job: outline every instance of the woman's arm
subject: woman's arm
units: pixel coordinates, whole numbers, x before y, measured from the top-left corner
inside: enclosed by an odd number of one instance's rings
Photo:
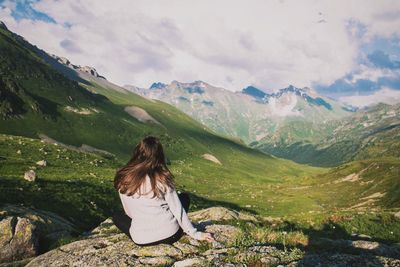
[[[183,231],[193,238],[198,240],[203,239],[202,235],[203,233],[198,231],[193,226],[188,217],[186,212],[182,206],[182,205],[176,191],[173,189],[169,189],[165,190],[167,191],[165,195],[165,199],[168,204],[169,207],[174,216],[177,220]]]
[[[126,199],[126,198],[123,194],[119,193],[119,194],[121,201],[122,205],[126,215],[128,215],[132,220],[132,215],[130,213],[129,209],[127,207],[128,203],[125,203]]]

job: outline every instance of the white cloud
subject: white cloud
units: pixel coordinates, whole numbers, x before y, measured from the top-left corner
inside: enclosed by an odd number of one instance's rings
[[[343,102],[343,103],[358,107],[364,107],[374,105],[379,103],[394,104],[399,103],[400,101],[400,91],[398,90],[393,90],[388,88],[384,88],[372,94],[368,95],[357,95],[341,97],[340,96],[339,101]]]
[[[354,83],[358,81],[359,80],[368,80],[373,82],[377,82],[379,79],[383,77],[388,78],[393,78],[400,77],[400,70],[396,69],[382,69],[369,67],[365,65],[360,65],[356,72],[352,75],[351,79],[346,79],[346,82],[350,83]]]
[[[175,80],[186,82],[200,80],[235,91],[252,84],[268,89],[281,88],[290,84],[301,86],[310,86],[315,83],[328,84],[348,73],[355,68],[359,45],[377,35],[385,36],[400,35],[399,15],[400,1],[264,1],[260,0],[246,1],[183,1],[179,0],[169,1],[126,0],[114,1],[87,0],[83,1],[42,0],[33,5],[36,9],[47,14],[56,20],[57,24],[28,20],[15,21],[12,17],[10,8],[0,9],[0,16],[11,29],[48,52],[67,57],[75,64],[94,66],[100,74],[121,85],[132,84],[146,88],[154,81],[168,82]],[[360,39],[348,29],[348,20],[360,21],[367,29]]]

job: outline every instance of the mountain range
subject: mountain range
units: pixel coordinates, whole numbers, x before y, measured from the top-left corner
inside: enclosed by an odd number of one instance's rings
[[[201,81],[190,83],[181,83],[174,80],[171,84],[155,83],[146,89],[126,85],[125,88],[149,99],[157,99],[175,106],[187,114],[221,134],[239,139],[250,146],[272,155],[293,160],[297,162],[320,166],[335,166],[353,159],[363,158],[358,153],[365,150],[366,145],[372,146],[370,141],[379,142],[386,142],[385,138],[395,132],[394,137],[398,137],[397,126],[400,121],[397,105],[392,106],[384,104],[362,109],[357,109],[334,100],[320,95],[310,88],[298,88],[292,85],[272,93],[267,93],[253,86],[249,86],[238,92],[232,92],[223,88],[218,88]],[[384,150],[393,154],[397,147]],[[381,134],[390,130],[388,135]]]
[[[331,99],[325,99],[319,96],[309,88],[297,88],[291,85],[272,94],[268,94],[254,87],[248,87],[239,92],[232,92],[223,88],[218,88],[201,81],[190,83],[182,83],[174,81],[170,84],[154,83],[148,90],[132,86],[124,86],[129,90],[148,98],[161,100],[175,106],[196,119],[218,133],[239,138],[248,143],[261,140],[266,137],[272,135],[289,124],[300,123],[299,127],[311,130],[306,135],[312,138],[319,133],[317,129],[313,132],[311,126],[327,121],[344,117],[351,114],[347,107]],[[293,132],[285,138],[286,143],[296,141],[302,137]]]

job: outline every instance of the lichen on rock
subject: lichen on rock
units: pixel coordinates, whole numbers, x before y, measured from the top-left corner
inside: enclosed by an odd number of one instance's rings
[[[77,232],[73,225],[66,220],[53,213],[35,209],[13,205],[7,205],[0,209],[0,263],[17,261],[35,256],[41,251],[49,246],[61,238],[69,237]]]
[[[28,263],[27,267],[44,266],[170,266],[178,267],[195,266],[276,266],[280,265],[287,266],[364,266],[368,265],[375,266],[400,266],[400,252],[398,248],[371,241],[353,240],[338,240],[322,239],[315,243],[329,249],[317,253],[297,248],[283,248],[278,245],[254,242],[250,239],[245,242],[237,242],[237,238],[242,238],[247,233],[238,225],[225,224],[225,219],[232,220],[233,214],[237,219],[244,216],[237,212],[220,208],[211,208],[190,214],[190,218],[198,218],[208,223],[196,225],[203,230],[212,234],[217,241],[212,243],[195,240],[186,235],[172,245],[164,244],[142,247],[135,244],[124,234],[119,232],[110,218],[106,220],[80,240],[65,245],[38,256]],[[257,227],[255,222],[247,227]],[[356,253],[362,249],[362,255]],[[215,221],[218,217],[221,221]]]

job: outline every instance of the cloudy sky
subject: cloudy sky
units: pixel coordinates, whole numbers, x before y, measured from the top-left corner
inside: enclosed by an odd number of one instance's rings
[[[93,66],[110,81],[120,85],[129,84],[147,88],[155,81],[168,83],[174,80],[185,82],[200,80],[234,91],[253,85],[267,91],[273,91],[291,84],[299,87],[310,86],[322,93],[359,106],[371,102],[400,100],[400,1],[349,1],[278,1],[250,0],[246,1],[216,0],[142,0],[24,0],[16,1],[0,0],[0,20],[4,21],[9,29],[23,36],[29,41],[50,53],[66,57],[76,64]]]

